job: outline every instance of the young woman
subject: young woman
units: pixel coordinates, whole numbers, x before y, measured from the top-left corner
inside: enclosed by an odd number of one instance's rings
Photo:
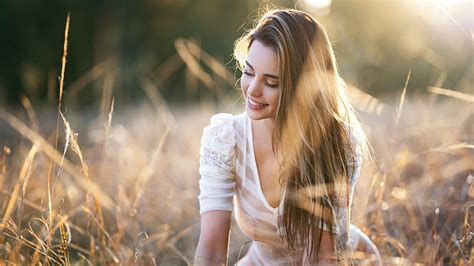
[[[200,151],[200,195],[201,233],[195,257],[195,264],[218,265],[226,264],[232,211],[242,232],[253,240],[246,255],[239,261],[238,265],[330,264],[348,261],[349,217],[353,190],[360,171],[361,159],[367,150],[366,138],[346,97],[344,83],[339,76],[333,51],[324,28],[309,14],[296,10],[272,10],[263,15],[252,30],[236,41],[234,54],[242,69],[241,87],[247,110],[240,115],[218,114],[212,117],[208,126],[204,128]]]

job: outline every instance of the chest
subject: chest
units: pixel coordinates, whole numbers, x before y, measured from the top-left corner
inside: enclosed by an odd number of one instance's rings
[[[272,208],[276,208],[280,204],[281,196],[281,186],[279,182],[280,167],[277,159],[272,150],[271,138],[269,139],[255,134],[253,140],[253,148],[255,165],[261,189],[265,198],[268,203]]]

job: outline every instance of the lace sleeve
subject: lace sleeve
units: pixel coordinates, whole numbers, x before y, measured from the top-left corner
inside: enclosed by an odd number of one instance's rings
[[[201,140],[200,155],[200,163],[199,172],[201,177],[199,182],[200,190],[200,194],[198,197],[200,204],[200,214],[213,210],[218,210],[233,211],[233,205],[232,199],[235,192],[234,190],[235,182],[234,176],[235,158],[235,146],[236,142],[233,124],[233,115],[221,113],[211,117],[210,124],[204,128]]]
[[[357,129],[352,127],[349,129],[349,133],[351,141],[351,145],[353,150],[354,156],[354,158],[349,158],[348,165],[349,163],[350,169],[349,175],[350,177],[350,183],[351,191],[353,190],[356,182],[359,177],[360,173],[360,170],[362,162],[362,154],[361,143],[363,139],[363,132],[360,131],[363,129]]]
[[[362,140],[362,132],[353,127],[349,127],[348,131],[351,143],[349,147],[353,151],[353,155],[348,155],[349,176],[350,180],[349,195],[349,206],[352,205],[352,201],[355,185],[359,177],[361,169],[362,159],[362,152],[360,144]],[[332,225],[333,226],[327,224],[322,221],[320,223],[320,228],[324,230],[332,232],[336,234],[341,235],[345,233],[345,226],[347,219],[346,213],[347,209],[342,204],[334,207],[334,213],[336,221],[336,224]]]

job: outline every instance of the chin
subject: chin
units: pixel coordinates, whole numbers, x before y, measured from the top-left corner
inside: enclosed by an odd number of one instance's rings
[[[248,108],[246,109],[247,115],[248,117],[253,120],[261,120],[270,118],[273,116],[264,113],[260,113],[255,111]]]

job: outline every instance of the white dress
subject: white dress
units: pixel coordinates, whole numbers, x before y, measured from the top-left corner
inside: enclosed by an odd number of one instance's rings
[[[234,211],[236,221],[241,231],[249,238],[253,240],[246,255],[239,261],[237,265],[270,265],[301,264],[303,253],[303,246],[290,252],[283,238],[284,230],[278,227],[278,219],[282,218],[283,200],[277,208],[271,207],[264,196],[260,183],[253,147],[252,131],[250,119],[245,112],[239,115],[235,115],[224,113],[217,114],[211,117],[209,125],[204,128],[200,148],[200,194],[198,198],[200,203],[200,214],[213,210]],[[331,228],[325,224],[321,224],[322,229],[339,234],[339,229],[345,226],[337,226],[344,224],[345,210],[341,208],[336,211],[337,219],[336,225]],[[351,199],[354,185],[360,171],[360,153],[356,148],[356,166],[350,182],[351,186],[350,195]]]

